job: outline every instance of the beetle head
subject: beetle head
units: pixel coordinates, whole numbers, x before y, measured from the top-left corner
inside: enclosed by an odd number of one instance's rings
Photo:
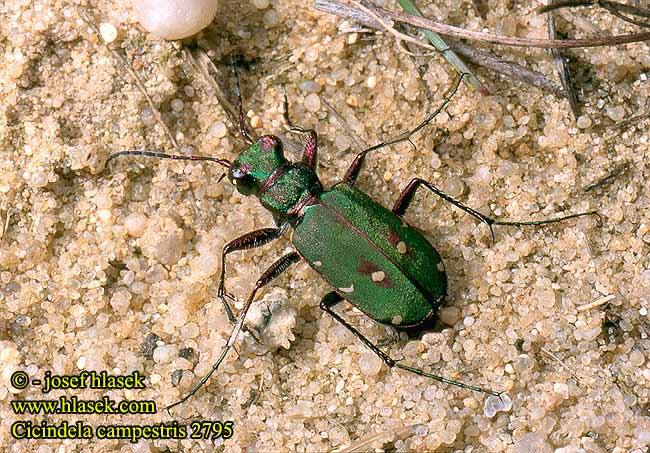
[[[229,169],[229,178],[239,192],[243,195],[257,195],[266,182],[276,169],[287,162],[284,157],[282,143],[280,139],[274,136],[263,136],[257,141],[241,152],[237,158],[232,164]]]

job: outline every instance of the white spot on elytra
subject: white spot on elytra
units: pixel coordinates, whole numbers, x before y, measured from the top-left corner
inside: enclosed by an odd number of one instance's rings
[[[437,265],[437,267],[438,271],[443,272],[445,271],[445,268],[443,263],[441,262],[440,261]]]
[[[318,261],[314,261],[313,264],[317,267],[318,267],[322,266],[322,262]]]
[[[380,282],[384,280],[386,275],[385,274],[383,271],[376,271],[378,272],[373,272],[371,275],[372,280],[376,282]]]
[[[346,288],[338,288],[339,290],[340,291],[344,293],[352,293],[354,290],[354,285],[352,284],[351,283],[350,287]]]
[[[406,244],[402,241],[400,241],[397,245],[397,250],[400,254],[404,254],[407,252],[407,248]]]
[[[399,325],[402,323],[403,319],[401,315],[396,315],[391,319],[391,323],[394,325]]]

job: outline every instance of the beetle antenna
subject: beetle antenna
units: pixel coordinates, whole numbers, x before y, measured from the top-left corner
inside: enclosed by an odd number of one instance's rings
[[[127,150],[114,153],[109,156],[107,160],[107,164],[112,160],[118,157],[127,156],[142,156],[163,159],[199,161],[208,161],[215,162],[226,168],[230,168],[231,162],[226,159],[221,159],[209,156],[191,156],[171,154],[149,151],[139,151]]]

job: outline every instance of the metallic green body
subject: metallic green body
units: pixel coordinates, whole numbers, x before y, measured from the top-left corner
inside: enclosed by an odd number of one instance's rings
[[[400,327],[413,327],[424,323],[433,317],[446,292],[447,280],[440,256],[424,237],[400,218],[348,183],[342,182],[325,192],[314,170],[304,163],[292,163],[284,158],[280,140],[272,136],[264,136],[241,153],[230,167],[230,178],[242,194],[255,194],[265,208],[271,211],[279,225],[288,224],[294,227],[292,241],[299,254],[332,286],[339,295],[377,322]]]
[[[322,193],[317,203],[306,208],[300,220],[294,227],[292,242],[299,253],[342,297],[373,319],[381,323],[404,327],[414,326],[423,323],[433,316],[446,292],[447,280],[440,256],[424,237],[400,218],[348,183],[341,183]]]

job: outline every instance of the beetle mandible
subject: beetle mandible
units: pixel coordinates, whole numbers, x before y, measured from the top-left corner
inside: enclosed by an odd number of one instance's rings
[[[419,178],[413,178],[399,196],[390,211],[354,186],[367,153],[406,140],[428,124],[450,101],[458,89],[463,77],[459,77],[453,89],[440,106],[415,128],[357,154],[342,180],[329,189],[324,188],[316,173],[317,135],[313,129],[306,129],[293,125],[289,117],[286,90],[284,94],[284,118],[289,126],[289,131],[307,135],[301,162],[291,162],[284,157],[282,140],[272,135],[265,135],[256,140],[251,137],[244,122],[241,92],[234,64],[233,70],[239,110],[239,133],[248,145],[232,162],[226,159],[203,156],[188,156],[145,151],[123,151],[112,154],[108,160],[123,156],[144,156],[171,159],[215,162],[226,168],[229,179],[241,195],[254,195],[273,216],[277,226],[250,232],[223,245],[218,294],[233,328],[226,346],[208,374],[183,398],[167,407],[167,410],[186,401],[200,389],[217,369],[234,344],[257,292],[292,265],[304,259],[333,289],[321,299],[320,308],[340,323],[392,368],[396,367],[437,381],[500,397],[501,393],[447,379],[398,362],[389,356],[332,309],[344,299],[377,322],[401,329],[422,327],[434,318],[447,290],[447,279],[441,256],[419,232],[404,221],[403,217],[419,187],[424,187],[487,225],[494,241],[493,225],[519,226],[548,224],[588,215],[599,215],[595,210],[537,221],[503,221],[486,216],[440,190],[429,182]],[[226,256],[232,252],[259,247],[281,237],[289,229],[293,230],[291,241],[295,249],[272,264],[257,280],[240,313],[236,317],[229,302],[235,299],[225,290]]]

